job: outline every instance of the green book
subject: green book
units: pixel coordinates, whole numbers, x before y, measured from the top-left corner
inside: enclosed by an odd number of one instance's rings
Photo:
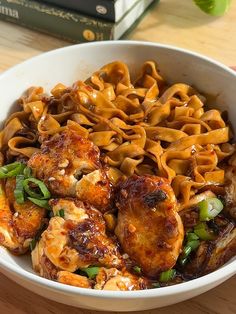
[[[147,8],[155,0],[139,0],[125,15],[121,20],[115,23],[110,22],[100,19],[82,14],[75,11],[69,10],[52,5],[46,4],[39,1],[23,0],[0,0],[0,19],[11,22],[52,35],[75,42],[84,42],[104,40],[119,39],[142,15]]]

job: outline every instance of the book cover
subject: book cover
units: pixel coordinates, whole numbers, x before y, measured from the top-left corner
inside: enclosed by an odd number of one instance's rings
[[[60,0],[42,0],[45,2],[60,6],[64,8],[70,9],[92,16],[105,19],[110,21],[115,22],[119,21],[132,6],[140,0],[85,0],[87,1],[81,0],[66,0],[68,1]]]
[[[145,10],[154,0],[139,0],[125,15],[118,23],[114,23],[100,19],[81,14],[75,11],[65,9],[33,0],[0,0],[0,19],[11,22],[52,35],[77,43],[93,41],[117,39],[121,37],[140,17]]]
[[[113,38],[114,23],[109,22],[88,16],[69,10],[62,9],[62,8],[46,4],[37,1],[21,0],[0,0],[0,19],[15,23],[52,35],[74,42],[86,42],[100,40],[108,40]]]

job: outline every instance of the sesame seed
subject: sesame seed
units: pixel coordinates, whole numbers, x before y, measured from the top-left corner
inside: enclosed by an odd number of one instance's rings
[[[70,160],[66,159],[64,160],[60,163],[59,163],[58,167],[61,168],[65,168],[69,165],[69,161]]]
[[[63,169],[58,172],[60,176],[61,175],[65,175],[65,169]]]
[[[128,229],[128,230],[130,233],[134,233],[136,231],[136,227],[132,224],[129,224]]]

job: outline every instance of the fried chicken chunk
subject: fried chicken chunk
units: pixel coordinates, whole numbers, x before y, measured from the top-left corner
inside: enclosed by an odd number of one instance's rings
[[[73,286],[84,288],[92,288],[92,282],[87,277],[72,273],[65,271],[59,271],[57,277],[57,281],[61,283]]]
[[[109,203],[110,193],[110,184],[105,171],[101,166],[99,149],[90,141],[77,134],[75,130],[74,130],[68,128],[59,134],[54,135],[51,139],[42,143],[41,150],[33,155],[28,162],[28,166],[32,168],[35,176],[39,179],[44,181],[54,195],[58,195],[63,197],[69,196],[76,197],[83,201],[88,201],[102,211],[104,211]]]
[[[106,268],[101,267],[96,277],[96,283],[93,289],[102,290],[124,291],[138,290],[145,289],[148,285],[148,281],[142,277],[138,277],[130,273],[125,269],[125,270],[120,271],[115,268],[106,269]]]
[[[141,267],[143,273],[150,277],[155,277],[161,272],[171,268],[175,265],[181,249],[184,233],[182,222],[176,210],[176,201],[174,193],[171,187],[166,179],[154,176],[139,176],[133,175],[119,185],[118,189],[116,205],[118,208],[118,220],[115,232],[120,242],[123,249],[135,263]]]
[[[225,189],[225,194],[224,196],[226,205],[224,209],[225,212],[236,221],[236,166],[227,166],[225,169],[225,182],[226,180]]]
[[[117,242],[106,235],[105,228],[105,222],[101,213],[96,209],[90,205],[77,200],[69,199],[57,199],[50,201],[55,215],[63,211],[64,217],[55,216],[51,218],[47,229],[43,232],[40,240],[36,248],[32,253],[33,268],[43,276],[51,276],[55,277],[55,269],[73,272],[81,268],[85,268],[91,265],[122,268],[123,264],[118,248]]]
[[[210,222],[214,228],[216,232],[214,240],[210,241],[201,241],[201,244],[191,258],[189,262],[185,265],[181,271],[186,279],[192,279],[209,273],[219,268],[233,257],[236,255],[236,231],[235,222],[223,216],[219,215],[214,220]]]
[[[18,204],[15,199],[14,195],[15,183],[15,178],[7,179],[5,190],[2,182],[0,188],[0,243],[14,253],[18,255],[23,254],[28,250],[30,243],[42,227],[45,221],[44,218],[46,213],[44,209],[36,205],[29,201],[26,201],[22,204]]]
[[[58,275],[59,269],[49,260],[45,254],[44,249],[44,245],[43,241],[40,240],[36,245],[33,251],[31,252],[32,264],[34,271],[38,273],[40,276],[49,279],[56,280]]]

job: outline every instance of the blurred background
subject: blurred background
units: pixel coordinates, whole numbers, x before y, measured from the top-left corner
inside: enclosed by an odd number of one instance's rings
[[[156,42],[174,45],[196,51],[216,59],[230,66],[236,64],[235,58],[236,52],[236,1],[232,1],[228,12],[219,17],[209,15],[205,13],[191,0],[163,0],[159,1],[145,0],[134,1],[134,0],[125,1],[121,0],[121,2],[130,3],[141,2],[142,5],[138,12],[133,12],[128,19],[128,24],[122,25],[120,33],[124,32],[122,39],[151,41]],[[66,18],[61,18],[61,22],[55,23],[57,28],[53,30],[53,36],[45,34],[41,32],[44,25],[33,25],[43,21],[46,23],[46,32],[48,25],[46,19],[45,8],[43,18],[35,18],[29,21],[25,21],[30,15],[27,7],[27,3],[31,4],[33,10],[39,14],[38,7],[35,3],[48,8],[53,12],[57,9],[61,10],[64,16],[68,17],[68,13],[78,14],[82,15],[82,21],[75,23],[71,26],[75,30],[79,29],[81,23],[85,21],[87,24],[83,31],[83,38],[77,42],[94,40],[94,33],[90,31],[90,27],[91,23],[100,23],[102,35],[106,30],[116,27],[117,23],[106,20],[102,14],[98,12],[99,17],[84,15],[84,13],[55,5],[55,1],[66,6],[76,1],[51,0],[47,0],[51,3],[42,1],[17,0],[0,0],[0,72],[20,62],[40,53],[64,46],[70,45],[72,41],[65,40],[54,37],[55,35],[61,37],[64,29],[63,22]],[[127,14],[127,5],[119,8],[121,16]],[[89,0],[90,2],[99,3],[114,2],[110,0],[99,1],[95,0]],[[16,9],[20,11],[19,17],[15,11],[9,11],[9,8]],[[13,22],[19,24],[26,23],[28,28],[11,23]],[[41,28],[39,32],[31,29],[36,27]],[[20,14],[25,12],[26,16],[22,18]],[[220,4],[226,0],[218,0]],[[77,1],[79,2],[88,3],[89,1]],[[144,7],[150,5],[146,11]],[[210,2],[201,0],[198,2]],[[102,6],[100,6],[100,12],[102,12]],[[87,8],[92,8],[91,4]],[[141,16],[137,22],[139,14]],[[52,15],[48,15],[52,19]]]

